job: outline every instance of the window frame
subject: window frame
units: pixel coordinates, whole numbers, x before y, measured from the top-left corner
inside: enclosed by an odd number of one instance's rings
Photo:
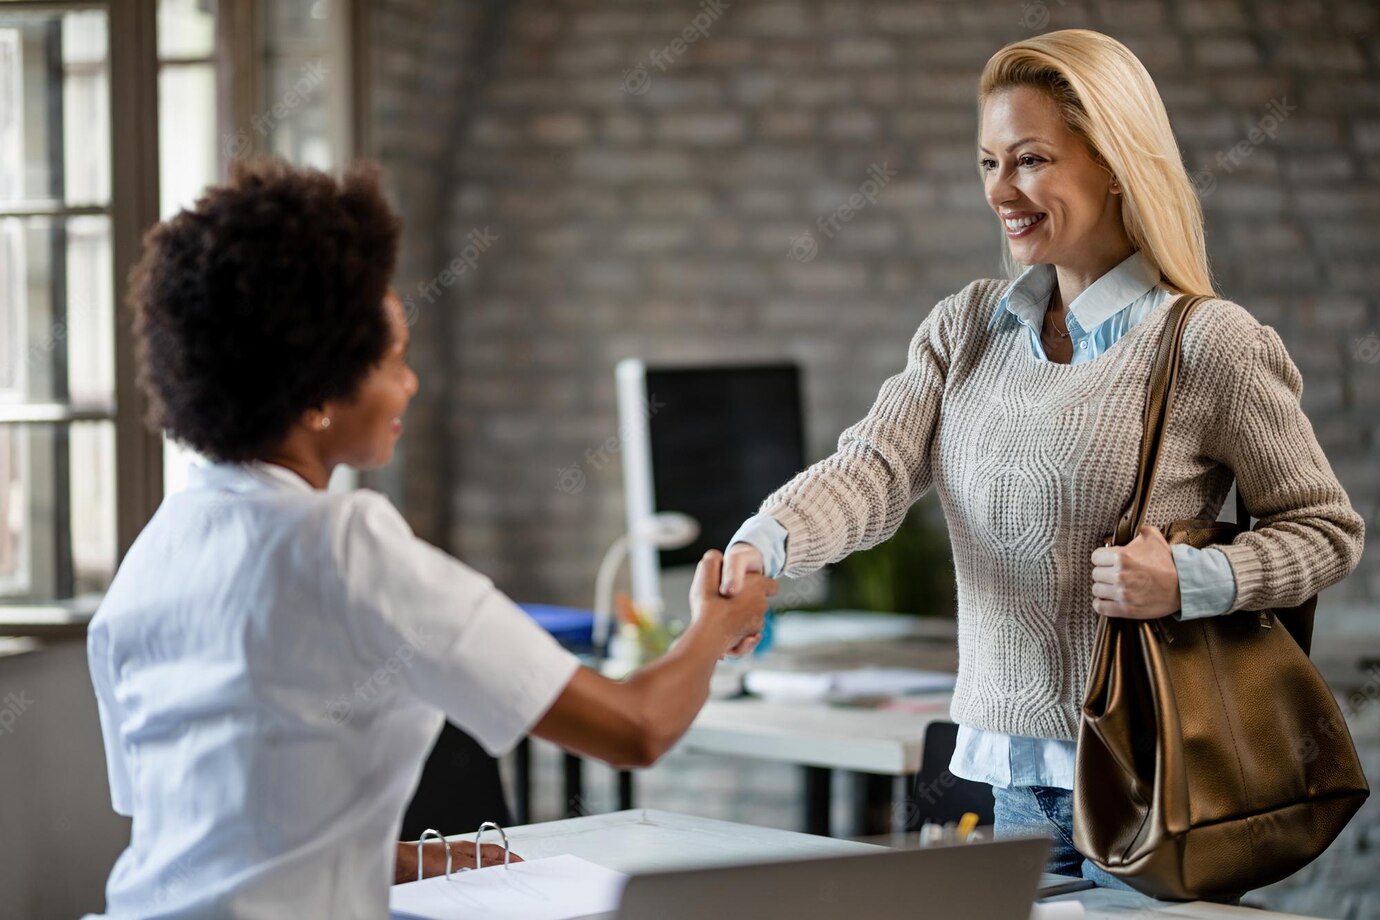
[[[110,194],[108,206],[64,206],[25,201],[26,209],[0,207],[0,216],[43,216],[55,218],[98,215],[110,220],[114,317],[114,405],[97,405],[47,401],[0,406],[0,423],[18,425],[64,424],[83,421],[113,422],[115,430],[117,566],[157,508],[164,494],[163,435],[144,426],[150,404],[138,385],[134,335],[125,295],[127,276],[141,254],[143,234],[160,219],[158,75],[162,66],[157,47],[157,0],[0,0],[0,11],[31,12],[105,11],[108,39],[110,146]],[[217,122],[223,138],[246,129],[261,106],[265,76],[262,35],[265,0],[219,0],[216,12],[214,59],[217,85]],[[329,50],[333,79],[331,146],[341,164],[367,148],[367,38],[371,7],[367,0],[336,0],[342,15],[330,17]],[[95,605],[90,600],[62,599],[41,603],[0,602],[0,632],[10,636],[65,638],[83,635]],[[219,175],[228,174],[229,151],[220,144]]]
[[[25,201],[13,206],[0,205],[0,217],[45,217],[57,220],[86,216],[102,216],[109,219],[114,317],[114,404],[92,404],[59,399],[10,404],[0,407],[0,422],[9,425],[65,425],[85,421],[110,422],[115,430],[116,498],[116,557],[121,559],[161,498],[161,454],[151,449],[159,440],[143,426],[148,404],[136,384],[133,333],[124,315],[124,279],[137,258],[143,233],[157,219],[156,120],[156,68],[151,68],[157,0],[92,0],[88,2],[52,2],[48,0],[0,0],[0,12],[66,13],[97,10],[105,13],[107,26],[108,108],[110,124],[123,126],[109,132],[110,195],[107,205],[66,206],[59,201]],[[92,603],[75,598],[62,598],[47,603],[0,602],[0,623],[10,635],[47,635],[77,624],[83,630]],[[70,503],[70,479],[59,501],[60,509]]]

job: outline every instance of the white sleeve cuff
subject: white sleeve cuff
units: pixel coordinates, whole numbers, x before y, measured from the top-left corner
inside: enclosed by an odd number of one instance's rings
[[[1183,544],[1176,544],[1171,547],[1178,575],[1181,598],[1181,610],[1173,615],[1178,620],[1189,620],[1224,614],[1231,610],[1236,597],[1236,581],[1229,561],[1225,554],[1212,547],[1198,548]]]
[[[736,542],[744,542],[758,549],[764,559],[764,574],[772,578],[778,577],[785,564],[788,530],[771,515],[757,514],[745,521],[727,544],[731,547]]]

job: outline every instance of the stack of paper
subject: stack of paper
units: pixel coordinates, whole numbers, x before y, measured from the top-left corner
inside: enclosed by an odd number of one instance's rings
[[[838,700],[885,697],[952,690],[955,683],[955,675],[951,673],[907,668],[860,668],[844,670],[809,672],[760,669],[749,672],[744,683],[748,692],[767,699],[786,701]]]
[[[560,920],[616,911],[627,876],[571,855],[557,856],[451,874],[395,886],[390,891],[390,917],[396,920],[450,920],[454,918],[501,917],[510,920]]]

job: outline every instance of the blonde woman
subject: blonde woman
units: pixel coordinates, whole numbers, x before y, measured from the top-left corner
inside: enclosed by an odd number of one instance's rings
[[[1300,406],[1301,378],[1275,330],[1213,291],[1200,210],[1158,91],[1140,61],[1118,41],[1091,30],[1064,30],[1013,43],[991,57],[980,78],[977,166],[985,197],[1006,235],[1007,280],[978,279],[940,302],[918,326],[904,370],[886,381],[867,416],[842,433],[835,454],[805,470],[770,496],[730,542],[721,590],[731,596],[749,573],[801,575],[891,537],[916,499],[935,488],[949,526],[957,578],[959,669],[951,716],[961,726],[950,768],[955,775],[993,785],[997,835],[1045,831],[1054,839],[1050,870],[1127,888],[1083,858],[1072,844],[1071,801],[1079,710],[1098,617],[1197,617],[1296,604],[1350,574],[1362,552],[1364,525],[1330,467]],[[1125,548],[1103,547],[1132,491],[1151,362],[1171,303],[1179,293],[1212,296],[1191,318],[1174,412],[1148,518],[1152,522],[1217,515],[1234,479],[1259,527],[1221,548],[1172,547],[1149,525]]]

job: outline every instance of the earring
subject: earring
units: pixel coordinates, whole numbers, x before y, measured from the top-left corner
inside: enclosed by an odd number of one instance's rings
[[[1114,177],[1112,180],[1110,187],[1111,191],[1116,192],[1120,191],[1118,180]]]
[[[323,416],[318,423],[318,430],[325,430],[330,427],[331,421],[328,416]]]

